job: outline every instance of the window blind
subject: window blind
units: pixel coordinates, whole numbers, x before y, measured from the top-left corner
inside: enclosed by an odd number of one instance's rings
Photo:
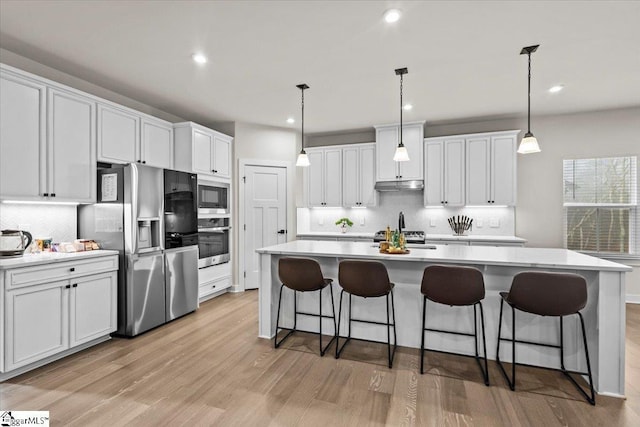
[[[608,254],[627,254],[636,255],[640,253],[640,221],[637,204],[638,200],[637,160],[635,156],[621,157],[563,160],[563,176],[566,248],[575,250]]]

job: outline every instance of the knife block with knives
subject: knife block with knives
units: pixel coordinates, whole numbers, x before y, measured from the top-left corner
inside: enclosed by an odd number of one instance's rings
[[[472,229],[473,219],[466,216],[462,216],[458,215],[459,216],[453,216],[448,218],[448,222],[451,228],[455,235],[464,235],[468,231]]]

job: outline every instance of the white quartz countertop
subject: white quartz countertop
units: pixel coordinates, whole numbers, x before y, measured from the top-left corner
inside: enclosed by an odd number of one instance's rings
[[[467,235],[461,236],[450,234],[426,234],[426,241],[433,240],[456,241],[476,241],[501,242],[526,243],[527,240],[520,237],[514,236],[485,235]]]
[[[347,231],[346,233],[336,232],[298,232],[296,236],[303,237],[322,237],[333,238],[331,237],[340,238],[369,238],[373,240],[375,232],[355,232]]]
[[[4,259],[0,258],[0,270],[3,270],[13,268],[28,267],[38,265],[69,261],[114,255],[118,255],[118,251],[112,250],[95,250],[93,251],[89,251],[70,253],[45,252],[34,254],[26,254],[20,257]]]
[[[632,267],[564,249],[548,248],[499,247],[448,245],[435,245],[435,249],[427,249],[417,248],[411,249],[411,253],[402,255],[380,254],[377,246],[372,243],[364,242],[351,242],[298,240],[282,244],[258,249],[257,253],[284,255],[319,257],[337,257],[344,258],[417,262],[489,265],[528,267],[559,269],[570,269],[608,271],[632,271]]]
[[[457,241],[476,241],[497,242],[520,243],[526,243],[527,240],[520,237],[514,236],[484,235],[471,235],[459,236],[451,234],[426,234],[426,240]],[[373,240],[375,232],[355,232],[347,231],[346,233],[336,232],[298,232],[297,237],[337,238],[369,238]]]

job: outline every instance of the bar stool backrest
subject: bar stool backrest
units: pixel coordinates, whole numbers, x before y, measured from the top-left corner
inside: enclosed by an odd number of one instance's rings
[[[521,272],[514,277],[508,296],[508,302],[520,310],[544,316],[562,316],[574,314],[585,307],[587,302],[587,289],[586,280],[581,275],[566,273],[536,272]]]
[[[371,261],[342,261],[339,265],[339,283],[343,289],[353,295],[364,297],[375,297],[387,295],[391,291],[392,286],[389,280],[387,269],[382,263]]]
[[[320,266],[317,261],[312,259],[302,258],[284,257],[279,260],[278,270],[280,281],[287,287],[296,291],[315,291],[324,287],[324,280]]]
[[[471,267],[434,265],[425,268],[423,275],[421,287],[421,291],[429,300],[443,304],[454,306],[463,306],[475,304],[485,298],[485,287],[482,273],[478,269]]]

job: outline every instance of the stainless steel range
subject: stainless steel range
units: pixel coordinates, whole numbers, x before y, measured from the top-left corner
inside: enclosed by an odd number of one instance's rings
[[[421,231],[404,231],[406,242],[412,244],[424,244],[426,239],[425,232]],[[380,242],[385,240],[385,231],[383,230],[375,233],[374,238],[374,242]]]

